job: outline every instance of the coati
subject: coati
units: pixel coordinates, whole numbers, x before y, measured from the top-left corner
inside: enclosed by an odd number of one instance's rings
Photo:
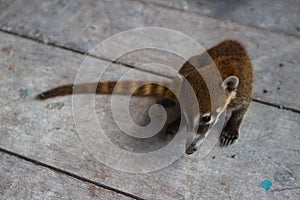
[[[199,107],[198,120],[199,124],[196,135],[191,143],[186,150],[186,154],[191,154],[198,149],[196,146],[199,139],[209,131],[218,120],[219,116],[226,110],[231,111],[231,115],[223,129],[219,138],[221,146],[226,146],[232,144],[239,136],[239,128],[251,101],[252,96],[253,71],[251,62],[246,50],[242,44],[234,40],[226,40],[207,50],[207,52],[217,68],[223,80],[217,84],[223,89],[226,99],[220,103],[214,111],[212,108],[210,96],[213,91],[209,91],[205,81],[199,74],[199,70],[206,70],[210,68],[209,62],[204,66],[199,66],[208,61],[203,54],[194,56],[184,63],[179,72],[179,76],[184,77],[192,87],[196,95]],[[98,82],[95,92],[90,89],[95,87],[95,83],[88,83],[76,85],[76,93],[84,93],[109,94],[131,94],[135,96],[152,96],[157,98],[159,103],[165,106],[172,107],[178,107],[178,100],[175,94],[170,90],[168,86],[164,86],[158,83],[149,83],[141,81],[125,81],[117,83],[117,81],[109,81],[105,82]],[[74,90],[74,85],[70,84],[51,89],[38,95],[37,98],[41,100],[58,96],[71,95]],[[171,123],[167,125],[167,131],[172,132],[178,129],[181,118],[180,112],[178,115]],[[136,89],[138,84],[144,84],[137,89]],[[169,83],[170,88],[173,83]]]

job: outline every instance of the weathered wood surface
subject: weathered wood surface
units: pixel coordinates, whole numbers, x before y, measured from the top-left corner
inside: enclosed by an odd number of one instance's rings
[[[125,196],[96,186],[92,184],[88,184],[65,175],[55,172],[51,170],[17,158],[1,152],[0,157],[1,162],[0,169],[0,195],[1,199],[26,199],[30,200],[47,199],[132,199]]]
[[[300,127],[300,116],[296,113],[256,103],[252,103],[241,130],[242,134],[238,143],[228,148],[216,147],[205,159],[199,159],[198,154],[182,157],[166,168],[146,174],[131,174],[117,171],[105,166],[98,161],[86,150],[78,137],[72,116],[72,106],[70,97],[59,98],[41,102],[33,99],[35,94],[54,85],[62,84],[72,81],[84,56],[78,54],[23,39],[5,34],[1,34],[1,48],[11,46],[11,52],[1,51],[1,74],[0,119],[1,147],[52,165],[87,178],[147,199],[184,199],[217,198],[252,199],[256,198],[271,199],[299,198],[299,162],[300,158],[299,149],[300,136],[297,131]],[[99,120],[106,128],[107,135],[118,136],[121,131],[112,123],[113,117],[110,111],[109,96],[99,96],[97,101],[99,106],[96,113]],[[115,65],[107,73],[106,78],[117,78],[127,70],[123,67]],[[259,183],[267,179],[273,182],[271,190],[267,191],[259,187]],[[90,64],[101,69],[108,63],[93,58]],[[149,76],[155,76],[136,70],[131,75],[142,79]],[[143,109],[139,104],[135,111],[139,113]]]
[[[279,0],[267,1],[254,0],[250,1],[238,1],[234,0],[228,1],[224,0],[218,1],[194,0],[147,0],[146,2],[151,2],[172,8],[183,10],[186,12],[195,12],[204,15],[224,20],[230,20],[244,24],[258,27],[270,30],[300,36],[300,31],[299,20],[300,16],[299,12],[300,8],[299,0],[291,0],[283,1]]]
[[[25,1],[16,0],[12,1],[2,1],[0,24],[1,29],[12,32],[42,41],[66,47],[75,50],[86,52],[93,48],[109,36],[132,28],[148,26],[153,26],[169,28],[180,31],[190,36],[207,48],[226,38],[238,39],[245,44],[253,60],[255,72],[254,98],[299,110],[300,104],[297,99],[299,95],[299,78],[300,74],[298,53],[300,46],[300,38],[262,30],[227,21],[222,21],[192,13],[157,6],[150,3],[145,3],[138,1],[104,1],[100,2],[90,1],[86,2],[76,1],[69,3],[63,3],[59,1]],[[140,65],[149,62],[168,63],[177,70],[181,65],[180,59],[160,52],[147,51],[131,56],[124,56],[118,60],[148,70],[149,66]],[[135,39],[116,42],[118,48],[130,46],[135,43]],[[158,68],[151,68],[150,70],[169,75],[169,70]],[[108,59],[112,57],[108,54],[102,55],[96,51],[95,55]],[[108,48],[106,52],[114,52],[115,49]]]

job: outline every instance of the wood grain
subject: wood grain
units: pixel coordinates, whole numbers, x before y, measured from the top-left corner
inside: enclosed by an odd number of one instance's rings
[[[250,2],[244,1],[216,1],[194,0],[147,0],[146,2],[150,2],[155,3],[158,5],[164,6],[175,9],[179,9],[188,12],[193,12],[219,19],[224,20],[229,20],[237,22],[243,24],[273,31],[300,36],[299,25],[298,20],[300,16],[298,11],[299,7],[299,2],[296,0],[290,0],[283,2],[279,0],[271,1],[273,2],[255,0]]]
[[[228,148],[215,147],[205,159],[199,159],[198,154],[190,156],[183,156],[169,166],[154,172],[143,174],[134,174],[116,171],[102,164],[93,157],[85,148],[79,138],[73,121],[71,97],[58,98],[47,101],[37,101],[33,99],[35,94],[54,85],[63,84],[74,80],[77,70],[84,56],[64,50],[37,43],[6,34],[1,33],[1,47],[11,47],[10,53],[1,52],[1,88],[0,131],[1,135],[0,146],[9,150],[43,162],[89,179],[147,199],[188,199],[211,198],[248,198],[281,199],[289,197],[299,198],[299,190],[280,190],[280,192],[266,192],[263,188],[259,187],[259,183],[267,179],[273,182],[272,189],[282,189],[288,187],[297,187],[300,177],[299,170],[299,135],[300,121],[299,114],[256,103],[252,103],[241,130],[241,136],[238,143]],[[107,135],[111,136],[129,149],[135,145],[129,140],[124,141],[120,130],[115,124],[111,112],[109,96],[98,96],[96,100],[97,116]],[[106,78],[117,78],[128,70],[115,64],[107,71]],[[135,103],[134,115],[145,112],[145,102],[138,99]],[[106,66],[107,62],[95,59],[91,59],[90,65],[100,69]],[[155,76],[144,72],[133,70],[132,76],[143,79]],[[116,156],[107,152],[106,156]]]
[[[1,152],[0,155],[1,164],[0,169],[0,185],[1,183],[0,192],[1,199],[132,199],[122,195],[96,186],[91,184],[84,183],[71,177],[57,173],[51,170],[17,158]]]
[[[226,38],[238,39],[245,44],[254,63],[255,77],[255,84],[254,97],[263,101],[295,109],[300,111],[300,105],[297,99],[299,95],[299,81],[300,71],[298,66],[299,60],[298,54],[300,46],[300,38],[254,28],[228,21],[219,20],[189,12],[163,7],[140,1],[121,0],[113,1],[89,1],[84,3],[80,1],[72,1],[72,3],[57,1],[25,1],[16,0],[12,1],[4,1],[1,7],[0,24],[1,29],[41,41],[84,53],[92,49],[109,36],[133,28],[151,26],[168,28],[180,31],[190,36],[206,48],[208,48]],[[182,65],[182,59],[170,54],[158,51],[143,50],[120,58],[118,60],[145,70],[170,75],[170,71],[163,68],[150,68],[141,64],[152,62],[166,63],[176,69]],[[115,46],[107,47],[107,52],[114,52],[117,48],[132,46],[136,41],[134,34],[131,39],[117,41]],[[96,51],[94,55],[110,60],[115,54],[102,54]],[[157,40],[161,36],[153,36]]]

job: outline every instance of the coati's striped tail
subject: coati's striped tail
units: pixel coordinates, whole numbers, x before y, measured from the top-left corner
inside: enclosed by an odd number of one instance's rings
[[[131,94],[135,96],[149,96],[165,98],[170,99],[176,101],[177,99],[173,92],[167,87],[162,85],[158,83],[150,83],[142,81],[118,81],[118,85],[116,81],[109,81],[105,82],[99,82],[95,92],[95,83],[87,83],[75,85],[71,84],[58,87],[51,89],[40,94],[35,97],[42,100],[58,96],[72,95],[74,90],[76,92],[73,94],[85,94],[89,93],[104,94]]]

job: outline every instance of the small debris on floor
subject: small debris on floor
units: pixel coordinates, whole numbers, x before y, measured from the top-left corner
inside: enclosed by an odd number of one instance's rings
[[[1,50],[2,52],[8,56],[12,55],[13,51],[12,50],[12,46],[7,46],[9,47],[3,47]]]
[[[59,102],[55,103],[51,103],[46,105],[46,108],[51,109],[49,110],[55,109],[59,110],[64,106],[64,102]]]
[[[268,180],[265,180],[259,183],[259,185],[260,187],[265,189],[266,191],[270,190],[270,189],[272,185],[272,181]]]
[[[25,97],[29,95],[30,91],[30,89],[28,88],[24,88],[26,89],[20,89],[20,93],[19,91],[20,97]]]

